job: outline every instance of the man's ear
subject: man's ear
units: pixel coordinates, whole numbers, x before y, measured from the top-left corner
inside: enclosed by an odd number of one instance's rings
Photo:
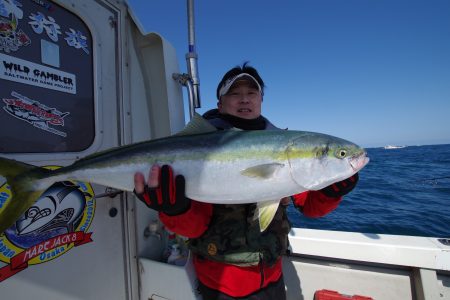
[[[219,99],[217,103],[218,110],[219,109],[223,108],[222,107],[222,101]]]

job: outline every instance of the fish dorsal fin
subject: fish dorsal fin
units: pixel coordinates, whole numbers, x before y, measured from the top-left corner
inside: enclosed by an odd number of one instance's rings
[[[208,133],[217,131],[217,128],[212,125],[205,119],[203,117],[196,113],[194,113],[194,115],[190,121],[185,127],[184,129],[174,135],[177,136],[192,135],[204,133]]]
[[[278,209],[279,204],[281,200],[268,200],[270,201],[259,202],[257,205],[257,210],[255,214],[259,219],[260,231],[262,232],[266,230],[272,221]]]
[[[274,177],[276,175],[277,171],[284,167],[284,164],[278,163],[270,163],[266,164],[263,164],[251,167],[248,168],[242,171],[241,172],[242,175],[253,178],[265,179],[269,179]]]

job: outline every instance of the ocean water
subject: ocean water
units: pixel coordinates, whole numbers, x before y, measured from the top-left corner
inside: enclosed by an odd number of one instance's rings
[[[371,162],[360,172],[360,179],[355,189],[345,197],[336,210],[321,218],[307,218],[300,213],[291,206],[288,209],[288,215],[294,227],[382,234],[408,235],[450,238],[450,145],[428,145],[426,146],[410,146],[399,149],[370,148],[366,149]]]

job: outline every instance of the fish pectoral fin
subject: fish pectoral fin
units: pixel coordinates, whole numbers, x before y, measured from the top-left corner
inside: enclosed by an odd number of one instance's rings
[[[180,131],[173,136],[196,135],[194,134],[208,133],[218,131],[217,128],[212,125],[205,119],[201,116],[198,114],[196,112],[190,121],[185,127],[185,128]]]
[[[280,199],[276,200],[272,200],[263,202],[259,202],[257,205],[257,209],[255,214],[256,215],[254,216],[259,218],[260,231],[262,232],[266,230],[272,221],[277,211],[280,201]]]
[[[241,171],[241,174],[245,176],[255,178],[266,179],[273,178],[277,172],[279,170],[285,166],[284,164],[278,163],[272,163],[268,164],[264,164],[251,167]]]

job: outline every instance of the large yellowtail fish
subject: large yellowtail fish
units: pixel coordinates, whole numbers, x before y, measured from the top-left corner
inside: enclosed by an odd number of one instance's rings
[[[270,223],[277,209],[281,198],[309,190],[317,190],[353,175],[368,163],[365,151],[353,143],[325,134],[299,131],[279,130],[244,131],[235,129],[223,131],[218,130],[197,114],[183,131],[173,136],[134,144],[116,148],[88,156],[69,166],[54,170],[49,170],[4,158],[0,158],[0,175],[4,176],[11,187],[13,197],[5,205],[0,213],[0,234],[10,227],[39,197],[48,188],[55,182],[70,180],[85,181],[127,191],[134,191],[134,172],[141,172],[146,175],[153,164],[170,164],[175,173],[184,175],[186,179],[186,196],[199,201],[218,204],[230,204],[257,203],[257,212],[254,217],[259,217],[261,231],[265,230]]]

